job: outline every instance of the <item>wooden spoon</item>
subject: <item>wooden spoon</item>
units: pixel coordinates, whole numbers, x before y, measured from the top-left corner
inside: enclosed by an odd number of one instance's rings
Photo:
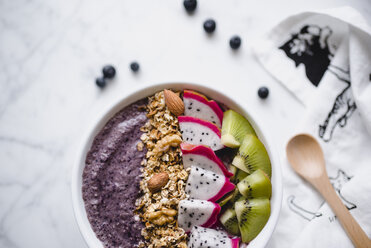
[[[355,246],[356,247],[364,247],[371,248],[371,241],[344,205],[335,191],[331,184],[326,171],[324,156],[321,147],[314,137],[307,134],[299,134],[290,139],[286,147],[287,157],[293,169],[302,177],[310,183],[320,192],[332,209]]]

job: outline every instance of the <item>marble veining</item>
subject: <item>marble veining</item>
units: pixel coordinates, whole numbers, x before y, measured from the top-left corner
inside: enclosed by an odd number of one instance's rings
[[[71,201],[70,185],[71,171],[84,131],[110,103],[119,99],[123,92],[132,91],[138,86],[148,85],[152,82],[179,81],[198,82],[223,90],[227,88],[260,113],[260,119],[269,122],[278,147],[282,145],[289,132],[303,112],[303,107],[279,84],[268,75],[255,60],[250,51],[249,41],[262,34],[284,17],[298,11],[339,6],[345,4],[350,4],[364,15],[371,23],[371,3],[366,0],[355,0],[350,2],[345,0],[282,1],[202,0],[196,13],[190,16],[185,13],[180,0],[149,1],[109,0],[105,1],[93,0],[64,1],[60,0],[2,0],[0,4],[0,223],[0,248],[43,248],[86,247],[75,221]],[[94,78],[99,76],[101,68],[107,62],[116,66],[118,76],[102,91],[94,85]],[[217,22],[217,29],[212,37],[207,36],[202,29],[203,21],[212,16]],[[232,53],[228,46],[228,39],[238,33],[243,39],[241,50]],[[271,91],[269,98],[263,102],[256,95],[257,88],[267,85]],[[129,62],[136,60],[141,64],[141,71],[135,75],[129,70]]]

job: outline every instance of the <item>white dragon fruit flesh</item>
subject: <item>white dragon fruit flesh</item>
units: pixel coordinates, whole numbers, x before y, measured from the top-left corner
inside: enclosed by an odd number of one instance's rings
[[[197,92],[189,90],[184,90],[183,99],[185,108],[184,112],[186,116],[190,116],[206,120],[214,124],[221,129],[223,117],[223,111],[215,101],[211,100],[210,101],[203,95]]]
[[[197,199],[206,200],[214,202],[233,190],[236,186],[230,182],[228,178],[223,175],[220,175],[210,171],[201,168],[196,166],[192,166],[190,172],[185,189],[186,193],[188,194],[191,199]]]
[[[188,233],[192,228],[194,226],[211,227],[217,220],[219,212],[220,214],[221,207],[217,204],[209,201],[203,200],[192,199],[190,200],[180,200],[178,208],[178,226],[185,230]]]
[[[206,146],[200,145],[194,145],[186,143],[181,143],[180,147],[181,147],[183,162],[184,168],[188,168],[194,165],[201,168],[211,171],[219,175],[224,175],[227,177],[233,176],[233,173],[229,172],[223,163],[216,155],[213,150]]]
[[[218,150],[224,147],[221,142],[221,132],[219,128],[214,124],[210,122],[204,120],[189,116],[179,116],[178,119],[181,132],[183,140],[183,142],[189,143],[195,145],[205,145],[209,147],[213,150]]]
[[[239,246],[240,238],[230,238],[225,232],[218,230],[196,226],[194,227],[193,227],[190,234],[190,238],[187,246],[190,248],[204,248],[208,247],[213,248],[238,248]]]

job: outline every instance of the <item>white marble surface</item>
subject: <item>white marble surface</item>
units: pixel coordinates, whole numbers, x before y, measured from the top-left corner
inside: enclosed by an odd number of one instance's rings
[[[361,12],[371,23],[371,2],[367,0],[302,0],[298,1],[286,0],[247,1],[241,0],[201,0],[196,13],[190,16],[185,13],[180,0],[151,1],[147,0],[77,0],[0,0],[0,226],[0,247],[12,248],[21,247],[33,248],[86,247],[74,219],[70,193],[70,176],[78,145],[85,127],[104,109],[124,92],[133,90],[138,85],[146,85],[152,82],[179,81],[199,82],[219,88],[228,87],[259,111],[262,119],[270,123],[280,153],[290,130],[303,113],[304,108],[289,92],[271,78],[257,63],[251,53],[249,41],[265,32],[282,18],[294,12],[313,9],[334,7],[349,4]],[[100,73],[101,66],[111,62],[118,70],[116,79],[103,90],[98,89],[93,81]],[[217,32],[211,37],[206,36],[201,25],[207,17],[213,17],[217,22]],[[232,34],[240,34],[243,40],[242,49],[234,53],[228,48],[228,40]],[[267,85],[271,91],[270,98],[263,102],[257,98],[256,91],[260,85]],[[136,75],[132,74],[127,65],[133,60],[139,61],[142,70]]]

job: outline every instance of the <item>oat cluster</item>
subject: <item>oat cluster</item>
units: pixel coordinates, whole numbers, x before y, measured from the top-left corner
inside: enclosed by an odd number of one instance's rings
[[[147,106],[147,116],[149,120],[141,129],[142,133],[141,140],[136,149],[141,150],[145,147],[147,148],[146,158],[142,161],[143,169],[143,179],[140,184],[143,195],[137,202],[137,213],[145,224],[142,234],[145,239],[145,243],[140,244],[140,247],[147,247],[151,248],[164,247],[177,247],[186,248],[186,232],[177,226],[177,209],[179,201],[186,198],[185,185],[188,175],[187,171],[183,167],[180,146],[179,146],[182,141],[177,117],[170,113],[166,106],[163,91],[161,91],[150,97]],[[159,192],[151,193],[147,186],[148,180],[155,174],[161,172],[167,172],[169,176],[169,181]]]

